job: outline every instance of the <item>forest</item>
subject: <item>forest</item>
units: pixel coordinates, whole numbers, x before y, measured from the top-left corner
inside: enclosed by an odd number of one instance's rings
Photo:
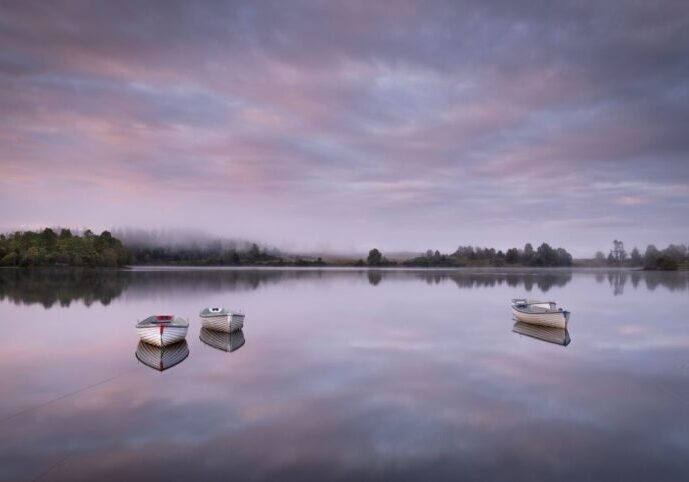
[[[670,244],[666,248],[661,250],[652,244],[647,246],[643,255],[636,246],[628,253],[624,246],[624,242],[620,240],[614,240],[610,251],[607,256],[601,251],[598,251],[592,261],[588,265],[599,267],[622,267],[643,268],[647,270],[666,270],[689,269],[689,251],[686,245],[682,244]]]
[[[259,247],[255,242],[245,248],[223,246],[218,243],[204,246],[193,244],[189,246],[133,246],[128,248],[132,258],[132,264],[153,265],[229,266],[320,266],[325,264],[321,258],[313,259],[302,257],[287,258],[274,251]]]
[[[130,256],[120,240],[116,238],[108,231],[104,231],[99,235],[94,234],[91,230],[85,230],[82,235],[72,233],[71,229],[60,229],[58,233],[48,227],[41,231],[19,231],[6,235],[0,235],[0,265],[28,267],[37,266],[113,267],[123,266],[130,263]]]
[[[450,254],[442,254],[438,251],[428,250],[424,255],[403,261],[402,265],[418,267],[459,267],[470,266],[474,267],[487,266],[522,266],[545,267],[561,267],[572,266],[573,262],[572,256],[563,248],[553,248],[546,243],[542,243],[536,250],[529,242],[521,249],[514,247],[504,251],[493,248],[486,248],[467,246],[459,246],[457,250]]]
[[[262,247],[255,243],[216,239],[170,240],[169,233],[141,235],[123,234],[124,241],[107,230],[98,235],[87,229],[81,233],[74,233],[69,229],[56,229],[46,228],[40,231],[18,231],[8,234],[0,234],[0,266],[30,267],[35,266],[116,267],[130,265],[244,266],[296,266],[300,267],[341,266],[450,268],[469,267],[613,267],[642,268],[648,270],[666,270],[689,269],[689,251],[684,244],[672,244],[661,250],[650,244],[643,254],[635,246],[628,254],[621,240],[614,240],[607,256],[599,250],[592,259],[576,259],[563,247],[555,248],[544,242],[534,249],[530,242],[522,248],[513,247],[504,251],[486,247],[460,246],[453,252],[445,254],[430,249],[418,256],[394,259],[386,257],[378,248],[370,249],[366,260],[343,257],[325,260],[321,257],[283,253],[274,248]]]

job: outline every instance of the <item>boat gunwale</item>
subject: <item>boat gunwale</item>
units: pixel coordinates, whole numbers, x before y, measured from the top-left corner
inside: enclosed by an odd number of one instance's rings
[[[527,305],[544,304],[557,305],[557,303],[553,301],[530,300],[529,299],[521,298],[511,299],[511,304],[513,305],[517,304],[522,305]]]
[[[173,316],[173,320],[158,320],[155,315],[146,318],[142,320],[137,322],[136,328],[149,328],[162,326],[169,327],[188,328],[190,324],[188,321],[178,316]]]
[[[210,311],[210,308],[204,308],[199,314],[199,318],[205,318],[227,316],[234,316],[238,315],[245,316],[244,312],[240,310],[234,310],[227,308],[223,307],[221,311],[215,312]]]
[[[534,311],[533,308],[527,308],[523,309],[513,303],[512,308],[520,313],[529,314],[560,314],[558,313],[566,314],[571,313],[567,310],[564,310],[560,308],[556,309],[551,309],[541,308],[542,311]]]

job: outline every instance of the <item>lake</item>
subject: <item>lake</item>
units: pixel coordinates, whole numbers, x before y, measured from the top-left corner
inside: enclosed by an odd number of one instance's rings
[[[310,480],[599,480],[652,481],[689,480],[689,273],[585,270],[468,270],[428,271],[180,269],[142,269],[128,270],[0,270],[0,378],[0,479],[5,480]],[[144,363],[134,324],[155,313],[174,313],[191,321],[187,340],[170,369]],[[549,298],[572,311],[567,341],[552,343],[513,331],[509,301],[512,297]],[[241,307],[247,314],[243,334],[230,340],[201,340],[198,313],[205,306]]]

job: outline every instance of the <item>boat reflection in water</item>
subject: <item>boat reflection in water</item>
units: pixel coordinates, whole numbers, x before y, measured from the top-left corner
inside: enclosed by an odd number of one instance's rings
[[[232,352],[242,347],[246,341],[242,330],[238,330],[231,333],[220,332],[203,328],[200,331],[200,340],[207,345],[219,350],[228,352]]]
[[[137,359],[144,364],[161,372],[170,368],[184,361],[189,356],[189,349],[186,340],[184,340],[174,344],[163,347],[156,346],[140,341],[135,354]]]
[[[543,341],[563,346],[567,346],[571,340],[567,329],[563,328],[549,327],[530,324],[522,322],[516,322],[513,326],[513,332]]]

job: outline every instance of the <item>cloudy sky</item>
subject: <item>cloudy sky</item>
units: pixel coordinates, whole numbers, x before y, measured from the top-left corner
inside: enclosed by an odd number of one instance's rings
[[[689,5],[686,1],[461,2],[359,1],[339,2],[0,2],[0,227],[4,229],[50,226],[185,228],[260,240],[288,248],[309,249],[453,249],[461,243],[501,247],[546,241],[583,255],[608,248],[612,239],[622,237],[629,246],[689,241]]]

